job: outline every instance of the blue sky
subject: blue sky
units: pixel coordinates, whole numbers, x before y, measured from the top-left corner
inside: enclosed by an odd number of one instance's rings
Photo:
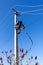
[[[12,8],[16,9],[19,13],[20,12],[21,15],[21,12],[30,11],[39,9],[43,9],[43,6],[37,7],[25,7],[15,6],[18,5],[26,5],[30,6],[43,5],[43,0],[8,0],[10,1],[2,0],[4,1],[0,0],[0,54],[1,52],[1,51],[13,49],[11,50],[14,50],[14,41],[13,43],[14,39],[13,41],[14,37],[14,11],[13,13]],[[40,63],[43,63],[43,14],[37,14],[39,13],[43,13],[43,10],[41,10],[36,12],[25,14],[24,14],[18,17],[18,20],[22,20],[22,21],[26,28],[25,31],[21,31],[20,35],[19,36],[19,40],[18,38],[19,42],[19,47],[26,49],[30,49],[29,48],[31,45],[31,43],[29,39],[25,33],[26,30],[30,35],[33,41],[33,45],[32,49],[29,53],[27,57],[32,55],[35,56],[37,55],[38,57],[38,61],[39,59]]]

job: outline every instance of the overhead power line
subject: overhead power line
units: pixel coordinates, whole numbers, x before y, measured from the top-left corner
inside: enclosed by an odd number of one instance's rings
[[[34,6],[30,5],[14,5],[17,7],[42,7],[43,5],[32,5]]]
[[[38,12],[42,10],[43,10],[43,9],[38,9],[34,10],[28,11],[21,12],[21,14],[25,14],[29,13]]]
[[[35,12],[43,10],[43,9],[36,9],[38,10],[27,11],[21,12],[21,15],[25,14],[34,15],[38,15],[43,14],[43,13],[33,13]],[[5,23],[5,21],[7,17],[8,17],[10,12],[12,11],[11,8],[10,9],[6,15],[1,21],[2,21],[0,24],[0,26],[2,22],[3,23]],[[3,25],[5,26],[7,24]],[[19,12],[20,12],[20,11],[19,10]],[[3,22],[3,21],[4,21],[4,22]]]
[[[1,21],[0,26],[2,24],[5,26],[2,26],[1,30],[2,28],[3,30],[3,27],[5,28],[9,26],[9,23],[6,27],[7,20],[9,17],[10,14],[11,16],[12,8],[10,8],[7,13],[3,18]],[[4,23],[5,24],[3,24],[3,23]]]
[[[31,42],[31,47],[30,45],[29,52],[31,50],[33,45],[33,41],[30,35],[26,32],[26,34],[29,38]]]
[[[43,13],[28,13],[26,14],[35,15],[43,15]]]
[[[21,15],[26,15],[24,14],[29,15],[43,15],[43,13],[26,13]]]
[[[11,9],[10,9],[5,16],[5,18],[4,16],[2,20],[1,21],[0,26],[1,24],[1,23],[5,23],[5,22],[6,19],[11,11]],[[3,22],[3,21],[4,21],[4,22]]]

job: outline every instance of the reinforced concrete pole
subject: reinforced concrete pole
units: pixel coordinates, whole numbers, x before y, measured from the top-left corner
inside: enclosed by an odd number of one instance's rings
[[[14,65],[18,65],[18,36],[17,31],[15,27],[15,26],[17,22],[17,12],[14,12],[14,50],[15,58]]]

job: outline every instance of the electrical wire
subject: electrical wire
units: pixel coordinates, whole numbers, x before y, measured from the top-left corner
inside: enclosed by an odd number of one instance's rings
[[[7,19],[10,17],[8,16],[12,14],[10,14],[12,11],[12,9],[10,8],[5,16],[1,21],[0,25],[4,24],[4,26],[2,26],[1,31],[3,27],[5,27],[3,28],[9,27],[9,23],[6,27]]]
[[[38,13],[36,14],[32,12],[36,12],[39,11],[43,10],[43,9],[39,9],[30,11],[20,12],[22,14],[20,15],[25,14],[30,14],[34,15],[43,14],[43,13]],[[10,9],[6,15],[1,21],[3,22],[1,23],[6,23],[2,21],[6,21],[5,20],[8,16],[11,11],[11,7]],[[41,6],[43,5],[39,5],[37,6]],[[16,6],[17,6],[17,5],[16,4]],[[19,6],[19,5],[18,4],[18,6]]]
[[[2,26],[2,28],[1,28],[1,26],[0,26],[0,30],[2,30],[2,29],[4,30],[3,27],[6,28],[6,26],[5,26],[6,24],[5,23],[6,23],[7,18],[9,18],[9,15],[12,12],[12,9],[10,8],[5,16],[2,18],[2,20],[0,21],[1,22],[0,25],[2,25],[4,23],[4,26]],[[10,40],[10,36],[8,40],[4,40],[7,41],[7,44],[9,41]],[[9,24],[8,24],[7,27],[10,27],[8,26]],[[7,21],[8,22],[8,21]],[[6,29],[5,29],[6,30]],[[8,30],[7,31],[8,31]],[[4,31],[3,31],[4,32]]]
[[[43,13],[27,13],[25,14],[21,14],[24,15],[43,15]]]
[[[43,15],[43,13],[24,13],[26,14],[21,14],[24,15]]]
[[[32,5],[34,6],[26,5],[14,5],[17,7],[42,7],[43,5]]]
[[[31,12],[35,12],[43,10],[43,9],[39,9],[30,11],[21,12],[21,15],[26,14],[32,15],[36,15],[43,14],[43,13],[35,13],[37,14]],[[4,22],[3,21],[5,21],[7,17],[8,17],[10,12],[11,12],[11,9],[10,9],[4,18],[2,20],[1,19],[2,23],[6,23]],[[1,22],[0,24],[1,25]]]
[[[28,51],[30,51],[31,50],[33,45],[33,41],[30,35],[26,32],[26,34],[29,38],[31,42],[31,45]]]
[[[24,11],[25,12],[18,11],[22,14],[21,15],[27,14],[32,15],[36,15],[43,14],[43,13],[36,13],[36,14],[33,12],[38,12],[43,10],[43,9],[36,9],[36,10]],[[38,7],[43,6],[43,5],[38,5],[34,6],[29,6],[30,7]],[[14,5],[17,6],[27,6],[28,7],[28,5]]]
[[[29,34],[26,32],[26,34],[29,38],[32,44],[29,50],[30,51],[33,45],[33,42]],[[38,9],[38,10],[34,10],[30,11],[22,12],[22,14],[25,13],[34,12],[40,10],[43,10],[43,9]],[[7,16],[5,16],[5,18],[1,21],[4,21],[8,16],[10,12],[10,9],[7,14]],[[39,14],[41,14],[40,12]]]
[[[43,9],[38,9],[30,11],[21,12],[21,16],[23,14],[32,13],[42,11]]]
[[[11,11],[11,9],[10,9],[3,19],[0,21],[2,21],[0,24],[1,25],[1,23],[5,23],[4,21],[5,21]]]

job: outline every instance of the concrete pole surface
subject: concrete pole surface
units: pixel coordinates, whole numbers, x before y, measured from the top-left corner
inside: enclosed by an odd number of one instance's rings
[[[17,22],[17,12],[14,12],[14,50],[15,58],[14,65],[18,65],[18,36],[17,31],[15,27],[15,26]]]

